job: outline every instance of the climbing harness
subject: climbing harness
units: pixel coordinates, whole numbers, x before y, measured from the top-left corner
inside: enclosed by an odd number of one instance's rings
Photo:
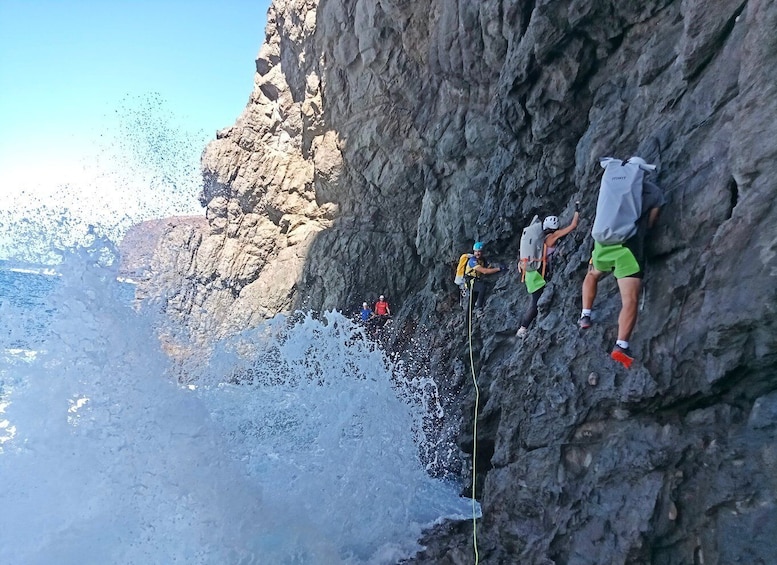
[[[472,501],[473,541],[475,560],[475,565],[478,565],[479,561],[477,538],[476,484],[476,468],[477,446],[477,422],[479,406],[479,391],[474,366],[474,357],[472,343],[472,332],[473,294],[474,278],[470,282],[469,297],[468,320],[468,339],[470,360],[471,372],[475,393],[475,398],[473,428],[472,470],[472,478],[471,495]]]

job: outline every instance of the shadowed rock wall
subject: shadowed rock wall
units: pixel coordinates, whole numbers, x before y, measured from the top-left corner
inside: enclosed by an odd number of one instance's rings
[[[777,4],[769,1],[632,1],[277,0],[270,9],[266,37],[256,62],[255,86],[245,112],[210,144],[203,155],[207,230],[169,235],[159,249],[174,250],[175,261],[164,261],[149,289],[167,297],[167,309],[187,316],[194,334],[203,338],[230,334],[281,311],[299,307],[354,309],[365,299],[384,292],[398,314],[396,344],[412,335],[429,349],[428,363],[448,404],[446,425],[465,453],[471,453],[473,402],[465,320],[452,282],[455,260],[476,239],[487,241],[490,254],[514,263],[520,231],[535,213],[571,218],[573,201],[582,200],[582,224],[560,245],[560,266],[541,303],[540,316],[525,341],[512,338],[528,299],[514,269],[499,279],[473,335],[480,400],[477,470],[484,516],[478,533],[481,563],[712,564],[777,562],[777,331],[774,320],[777,296]],[[639,359],[629,372],[608,360],[620,304],[614,280],[601,282],[591,329],[581,335],[576,327],[582,280],[592,244],[589,234],[597,195],[600,156],[639,154],[660,167],[655,179],[669,198],[651,243],[643,309],[631,344]],[[433,531],[414,563],[471,563],[473,556],[471,523],[447,524]]]

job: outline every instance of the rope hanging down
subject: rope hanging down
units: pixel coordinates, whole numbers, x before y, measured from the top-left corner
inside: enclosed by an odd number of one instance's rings
[[[477,432],[477,422],[479,407],[479,391],[474,366],[474,357],[472,343],[472,325],[473,303],[473,296],[474,278],[470,281],[468,313],[468,339],[470,360],[471,372],[475,393],[475,398],[473,428],[472,470],[472,478],[471,495],[472,501],[473,541],[475,560],[475,565],[479,564],[479,558],[477,538],[476,485]]]

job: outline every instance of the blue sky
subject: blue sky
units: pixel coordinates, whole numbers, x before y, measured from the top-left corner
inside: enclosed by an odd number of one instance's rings
[[[134,209],[126,200],[129,191],[141,199],[125,222],[165,214],[161,201],[153,201],[162,177],[177,179],[175,193],[166,195],[173,213],[199,212],[195,190],[181,179],[198,166],[199,154],[218,129],[232,125],[245,106],[253,86],[254,60],[264,39],[268,0],[0,0],[0,184],[6,197],[0,204],[0,227],[6,231],[28,211],[55,203],[77,217],[115,217],[119,206],[123,211]],[[151,138],[170,140],[171,149],[149,149]],[[155,160],[156,169],[139,171],[138,164]],[[122,198],[112,199],[111,191],[123,193]],[[160,173],[160,166],[176,170]]]

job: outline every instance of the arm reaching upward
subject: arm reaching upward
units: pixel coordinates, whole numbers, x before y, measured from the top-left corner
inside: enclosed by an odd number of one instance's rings
[[[555,231],[547,236],[545,242],[548,247],[553,247],[559,239],[563,237],[568,234],[576,228],[579,222],[579,213],[575,210],[572,221],[569,225],[564,228]]]

